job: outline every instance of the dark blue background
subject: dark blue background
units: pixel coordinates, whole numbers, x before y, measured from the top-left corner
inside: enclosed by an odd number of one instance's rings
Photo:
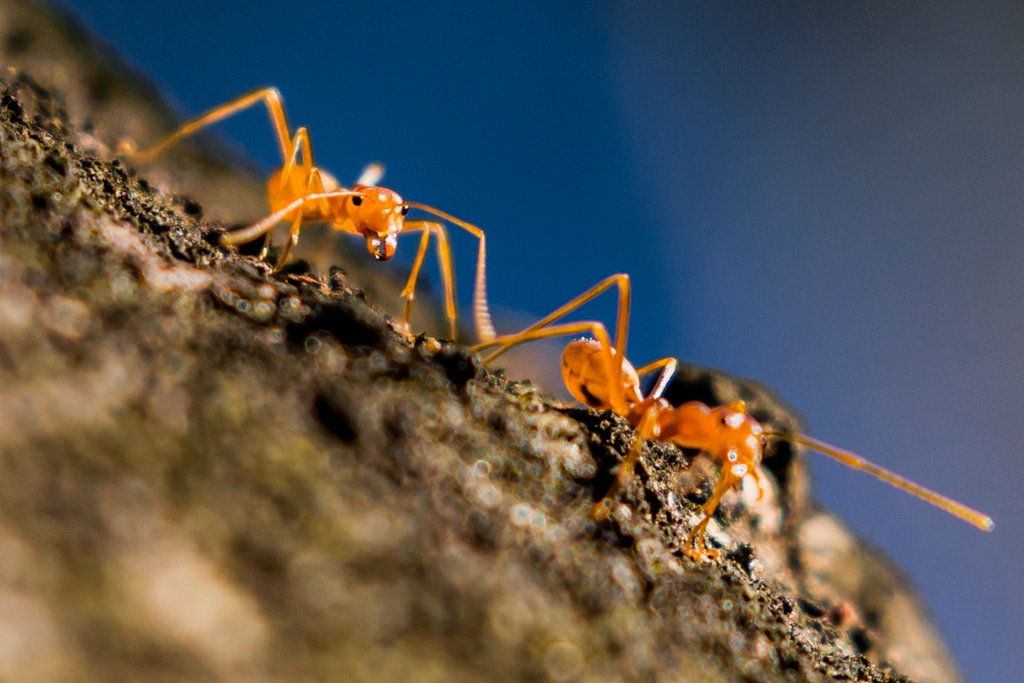
[[[990,536],[865,476],[827,462],[816,463],[818,497],[901,563],[920,587],[970,681],[1016,680],[1023,669],[1020,572],[1024,562],[1022,487],[1024,363],[1024,5],[932,3],[718,3],[710,8],[681,7],[675,2],[525,2],[309,3],[78,0],[64,3],[175,99],[183,115],[194,115],[261,84],[281,88],[293,123],[310,127],[320,163],[348,181],[371,159],[387,162],[387,186],[482,226],[489,236],[490,296],[495,307],[541,315],[611,272],[631,272],[636,290],[629,356],[639,363],[667,354],[763,380],[806,416],[812,432],[992,514],[998,527]],[[253,112],[221,127],[268,169],[279,162],[264,112]],[[461,301],[469,301],[474,241],[456,233]],[[414,238],[399,250],[412,255]]]

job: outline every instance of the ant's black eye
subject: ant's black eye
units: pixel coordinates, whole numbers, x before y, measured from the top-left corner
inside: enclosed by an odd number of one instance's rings
[[[401,209],[401,212],[402,216],[406,216],[411,208],[407,205],[403,205]]]
[[[362,204],[363,198],[361,195],[354,195],[351,200],[353,205],[355,206],[359,206]]]

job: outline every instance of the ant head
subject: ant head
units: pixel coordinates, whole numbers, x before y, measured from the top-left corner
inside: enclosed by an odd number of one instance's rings
[[[767,439],[763,429],[759,422],[747,414],[743,400],[731,404],[711,409],[710,413],[715,429],[716,452],[711,454],[722,463],[723,467],[730,467],[734,476],[741,477],[759,466]]]
[[[611,383],[602,356],[602,345],[592,338],[570,342],[564,350],[562,358],[562,372],[565,385],[578,401],[592,408],[599,409],[611,409]],[[623,357],[621,380],[627,404],[634,405],[642,401],[639,379],[633,365]],[[614,349],[610,350],[614,357]]]
[[[388,260],[394,255],[397,244],[397,236],[403,227],[404,219],[409,209],[400,195],[389,189],[378,187],[369,187],[357,185],[353,189],[360,193],[348,197],[346,201],[346,213],[360,234],[365,237],[368,251],[376,259],[382,261]]]

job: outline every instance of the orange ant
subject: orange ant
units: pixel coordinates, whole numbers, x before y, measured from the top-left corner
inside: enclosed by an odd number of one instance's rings
[[[260,258],[264,259],[269,249],[271,230],[283,221],[291,221],[290,235],[274,268],[275,273],[284,265],[292,247],[297,244],[301,226],[306,223],[327,222],[336,230],[363,236],[369,253],[378,261],[388,261],[396,251],[398,233],[423,233],[408,281],[400,296],[406,299],[402,323],[407,333],[417,277],[425,256],[431,233],[435,234],[445,293],[446,314],[453,340],[456,335],[456,313],[452,259],[444,224],[434,221],[405,219],[410,209],[419,209],[462,228],[479,239],[474,297],[474,322],[480,340],[494,339],[494,333],[486,297],[485,260],[485,236],[481,229],[425,204],[405,201],[397,192],[375,185],[383,177],[384,167],[378,163],[367,166],[352,188],[345,188],[330,174],[314,165],[310,136],[303,126],[290,135],[281,95],[276,88],[268,87],[254,91],[215,108],[186,124],[157,146],[142,152],[134,151],[130,144],[122,144],[122,150],[137,161],[148,162],[178,140],[261,102],[267,106],[283,157],[283,166],[267,181],[271,214],[250,226],[222,234],[220,241],[225,246],[243,244],[265,236]]]
[[[853,468],[863,470],[988,532],[995,526],[990,517],[921,486],[849,452],[798,433],[767,430],[747,413],[743,400],[713,408],[695,400],[673,408],[661,395],[677,368],[677,360],[669,356],[637,369],[625,357],[630,301],[629,275],[619,274],[607,278],[521,332],[489,340],[474,347],[474,351],[497,347],[483,362],[487,364],[517,344],[537,339],[590,332],[594,338],[569,342],[562,355],[562,375],[566,386],[575,398],[592,409],[611,410],[631,422],[638,434],[619,468],[618,474],[606,496],[594,506],[593,515],[598,521],[609,516],[617,491],[631,480],[645,440],[656,440],[707,453],[722,469],[711,496],[703,506],[703,517],[685,538],[684,553],[693,559],[716,558],[718,551],[705,547],[705,529],[725,494],[750,474],[759,488],[759,500],[764,492],[760,462],[769,438],[792,442],[825,454]],[[619,291],[615,342],[601,322],[554,323],[616,285]],[[640,376],[661,369],[661,373],[650,394],[645,397],[640,389]]]

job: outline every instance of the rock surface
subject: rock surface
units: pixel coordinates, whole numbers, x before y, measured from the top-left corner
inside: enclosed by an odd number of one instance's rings
[[[225,224],[245,223],[264,200],[258,180],[221,160],[223,150],[188,146],[151,168],[129,170],[111,151],[122,138],[152,141],[174,125],[154,94],[64,19],[37,5],[0,0],[0,42],[9,71],[0,85],[0,650],[0,677],[7,680],[670,681],[959,681],[959,673],[900,572],[811,500],[800,458],[783,446],[767,460],[776,481],[762,502],[746,491],[728,497],[711,529],[711,540],[725,548],[721,561],[698,564],[678,551],[709,491],[713,467],[691,453],[651,445],[611,521],[595,526],[587,515],[634,434],[617,416],[552,403],[529,387],[482,370],[464,347],[423,336],[408,339],[374,303],[394,300],[396,281],[353,258],[328,273],[298,265],[276,277],[258,260],[214,246]],[[797,419],[759,385],[692,367],[673,385],[674,399],[748,400],[757,419],[792,428]]]

